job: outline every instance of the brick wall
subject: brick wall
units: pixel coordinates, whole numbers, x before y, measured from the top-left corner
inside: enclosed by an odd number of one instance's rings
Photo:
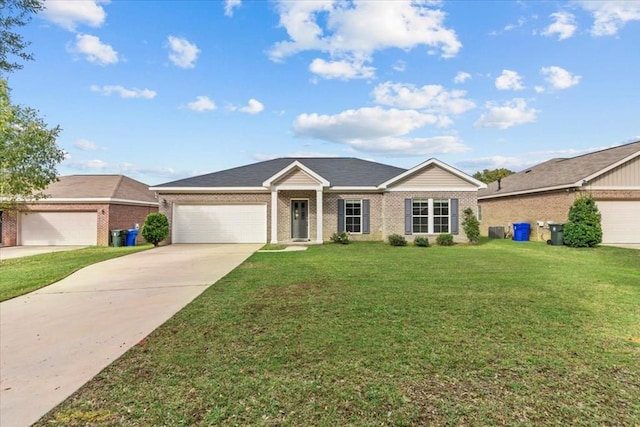
[[[548,229],[547,222],[563,223],[567,221],[569,209],[576,199],[584,195],[591,194],[596,201],[601,200],[640,200],[640,191],[629,190],[625,191],[610,190],[576,191],[559,190],[557,191],[484,200],[478,202],[482,212],[481,225],[481,234],[487,236],[489,226],[505,226],[505,231],[510,230],[510,225],[516,222],[526,222],[531,224],[531,230],[530,239],[536,241],[545,241],[550,239],[550,233]],[[536,221],[544,221],[544,227],[538,227]]]
[[[0,242],[0,247],[5,246],[13,246],[17,245],[17,211],[5,210],[2,213],[2,228]]]
[[[106,221],[102,222],[102,215],[98,215],[98,226],[99,234],[98,245],[108,245],[110,242],[110,230],[117,229],[132,229],[137,223],[141,229],[148,214],[158,211],[158,207],[129,205],[118,205],[114,204],[109,206]],[[136,243],[145,243],[145,240],[139,232]],[[103,238],[106,229],[106,240]]]
[[[351,240],[383,241],[389,234],[396,233],[404,235],[404,198],[441,198],[446,199],[455,198],[459,199],[459,221],[462,222],[462,211],[469,206],[477,213],[476,192],[403,192],[348,194],[324,193],[323,198],[323,240],[328,241],[331,235],[337,231],[337,211],[338,199],[368,199],[370,203],[370,234],[351,234]],[[271,241],[271,195],[263,193],[250,193],[246,194],[161,194],[160,212],[164,213],[172,224],[172,204],[222,204],[245,203],[267,203],[267,241]],[[315,242],[317,229],[316,216],[316,192],[311,190],[283,190],[278,192],[278,242],[291,241],[291,200],[308,200],[309,239]],[[467,241],[460,224],[460,233],[454,237],[454,241],[461,242]],[[171,240],[170,236],[163,244],[169,244]],[[166,199],[166,204],[161,202]],[[435,235],[429,237],[435,239]],[[411,236],[406,236],[411,240]]]
[[[126,205],[92,204],[69,204],[39,203],[37,204],[20,206],[21,212],[97,212],[97,228],[96,233],[97,245],[102,246],[107,246],[110,242],[110,230],[120,228],[132,228],[137,221],[141,226],[149,212],[157,212],[157,207]],[[18,220],[19,213],[6,211],[3,213],[2,242],[2,246],[13,246],[17,245],[17,237],[19,225]],[[139,237],[138,242],[142,242],[145,240]]]
[[[459,199],[459,233],[453,237],[455,242],[466,242],[467,240],[462,228],[463,212],[467,207],[472,208],[477,214],[477,192],[417,192],[389,192],[384,195],[383,216],[383,222],[385,225],[383,232],[385,238],[391,234],[399,234],[405,236],[407,240],[412,241],[414,237],[413,235],[405,235],[404,218],[404,200],[408,198],[456,199]],[[431,235],[419,234],[428,237],[430,241],[435,242],[436,235]]]
[[[338,222],[337,214],[338,204],[338,199],[358,199],[362,200],[367,199],[370,201],[370,234],[351,234],[350,239],[356,241],[378,241],[383,240],[383,229],[382,216],[383,194],[378,193],[350,194],[325,193],[324,197],[323,210],[324,219],[323,224],[323,240],[328,241],[333,233],[337,232]]]

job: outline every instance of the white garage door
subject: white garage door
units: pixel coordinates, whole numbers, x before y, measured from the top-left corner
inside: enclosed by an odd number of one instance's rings
[[[173,224],[172,239],[173,243],[266,243],[267,237],[267,206],[263,205],[175,205],[173,215]]]
[[[603,243],[640,243],[640,201],[597,201],[596,204],[602,216]]]
[[[59,246],[66,245],[97,245],[97,212],[32,212],[30,213],[22,213],[20,220],[20,244],[25,246],[30,245],[55,245]]]

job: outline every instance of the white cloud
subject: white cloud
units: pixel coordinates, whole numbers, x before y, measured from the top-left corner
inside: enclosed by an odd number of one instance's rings
[[[566,89],[579,83],[581,79],[581,76],[574,75],[562,68],[557,66],[552,66],[548,67],[544,67],[540,70],[541,74],[545,76],[545,80],[555,89]]]
[[[376,103],[395,107],[424,110],[430,113],[445,114],[461,114],[475,107],[475,102],[464,98],[467,92],[460,90],[448,91],[440,85],[426,85],[421,87],[417,87],[411,84],[385,82],[375,87],[373,91],[374,98]]]
[[[240,0],[225,0],[225,15],[232,18],[234,9],[240,7],[242,1]]]
[[[84,34],[77,34],[75,45],[69,46],[68,45],[67,50],[72,53],[82,54],[90,62],[103,65],[115,64],[119,62],[118,53],[109,45],[101,42],[99,38],[95,36]]]
[[[568,12],[561,11],[561,12],[552,13],[550,16],[554,21],[541,33],[546,36],[553,36],[557,34],[559,40],[563,40],[572,37],[577,29],[574,15]]]
[[[486,103],[487,112],[481,115],[480,119],[473,124],[477,127],[496,127],[501,129],[505,129],[517,125],[536,121],[536,116],[538,111],[532,108],[528,108],[525,100],[521,98],[516,98],[501,105],[491,102]]]
[[[545,92],[545,88],[542,86],[537,85],[537,86],[534,87],[535,92],[538,93],[543,93]]]
[[[215,102],[206,96],[197,96],[195,101],[193,101],[187,104],[188,108],[194,111],[201,112],[213,110],[217,109]]]
[[[591,31],[592,35],[597,36],[605,36],[616,35],[625,24],[630,21],[640,20],[640,1],[634,0],[625,0],[619,1],[609,0],[601,1],[590,0],[578,2],[583,8],[593,14],[594,22]]]
[[[69,31],[75,31],[76,27],[82,24],[94,27],[100,27],[104,22],[107,15],[101,5],[109,2],[108,1],[94,0],[75,1],[61,0],[47,0],[43,3],[45,8],[42,12],[44,18]]]
[[[343,80],[369,78],[373,78],[375,74],[375,68],[367,66],[364,66],[362,61],[357,62],[344,60],[336,61],[326,61],[320,58],[315,58],[309,66],[311,72],[325,79],[339,79]]]
[[[509,70],[504,69],[499,77],[495,81],[495,86],[500,90],[520,90],[524,89],[522,82],[522,78],[517,72]]]
[[[280,16],[280,26],[286,29],[289,39],[277,42],[268,53],[270,58],[275,61],[283,61],[286,57],[305,51],[320,51],[329,54],[332,62],[346,60],[351,63],[364,63],[372,61],[372,56],[375,51],[391,48],[398,48],[407,51],[419,46],[425,46],[440,52],[441,56],[446,58],[455,56],[462,46],[454,31],[445,27],[444,20],[446,15],[443,11],[431,8],[432,3],[420,1],[375,1],[355,0],[349,3],[331,0],[301,1],[278,0],[277,9]]]
[[[195,67],[195,63],[200,52],[200,51],[196,45],[189,42],[186,38],[172,36],[168,36],[168,40],[170,49],[169,58],[173,64],[181,68],[191,68]]]
[[[107,85],[101,87],[97,85],[92,85],[90,88],[91,91],[99,93],[103,95],[108,96],[114,93],[118,94],[122,98],[135,98],[152,99],[158,94],[154,91],[149,89],[139,89],[135,88],[129,89],[119,85]]]
[[[97,144],[91,141],[83,139],[78,139],[73,145],[74,147],[79,149],[83,151],[96,151],[101,149]]]
[[[460,71],[462,72],[458,72],[454,78],[454,83],[461,84],[459,83],[464,83],[465,81],[471,79],[472,77],[470,73],[464,72]]]
[[[260,102],[257,100],[253,98],[249,100],[247,105],[243,107],[239,108],[239,111],[244,112],[250,114],[257,114],[263,111],[264,109],[264,105]]]
[[[355,110],[348,110],[335,115],[303,114],[298,116],[294,122],[293,127],[294,133],[298,136],[314,138],[336,143],[345,144],[356,150],[366,152],[384,153],[388,155],[406,156],[462,152],[469,149],[455,137],[449,136],[441,136],[429,138],[422,138],[406,137],[407,134],[428,124],[437,124],[440,120],[437,116],[412,110],[384,109],[380,107],[374,107]]]
[[[394,70],[400,72],[404,72],[406,69],[407,65],[405,61],[399,60],[391,67],[394,69]]]

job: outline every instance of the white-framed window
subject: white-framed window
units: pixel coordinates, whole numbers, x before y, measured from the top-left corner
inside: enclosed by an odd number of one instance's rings
[[[450,213],[450,203],[449,199],[437,199],[433,201],[433,219],[434,233],[449,233]]]
[[[429,228],[428,226],[429,222],[429,199],[413,199],[412,204],[412,213],[413,233],[429,233]]]
[[[350,200],[345,200],[345,231],[352,233],[362,233],[362,200],[348,199]]]
[[[430,234],[451,233],[451,199],[421,199],[417,198],[411,200],[411,227],[407,234]]]

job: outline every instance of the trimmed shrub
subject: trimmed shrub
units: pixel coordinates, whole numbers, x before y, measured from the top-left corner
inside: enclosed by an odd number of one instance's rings
[[[169,223],[167,217],[161,213],[151,213],[146,218],[141,233],[145,240],[157,247],[159,243],[167,237],[169,232]]]
[[[453,239],[453,234],[444,233],[443,234],[439,234],[436,239],[437,244],[440,246],[451,246],[454,244]]]
[[[464,219],[462,225],[467,238],[471,244],[478,244],[480,235],[479,222],[471,208],[467,208],[463,211]]]
[[[348,244],[350,243],[349,239],[349,235],[344,231],[343,231],[339,233],[334,233],[330,238],[331,242],[338,244]]]
[[[407,245],[407,241],[404,236],[397,234],[392,234],[388,236],[388,241],[390,245],[395,246],[405,246]]]
[[[571,247],[594,247],[602,242],[601,214],[600,214],[595,201],[591,196],[585,196],[576,199],[569,210],[568,221],[563,228],[564,240],[564,244]]]
[[[421,247],[429,247],[430,245],[428,238],[423,236],[419,236],[414,239],[414,245]]]

